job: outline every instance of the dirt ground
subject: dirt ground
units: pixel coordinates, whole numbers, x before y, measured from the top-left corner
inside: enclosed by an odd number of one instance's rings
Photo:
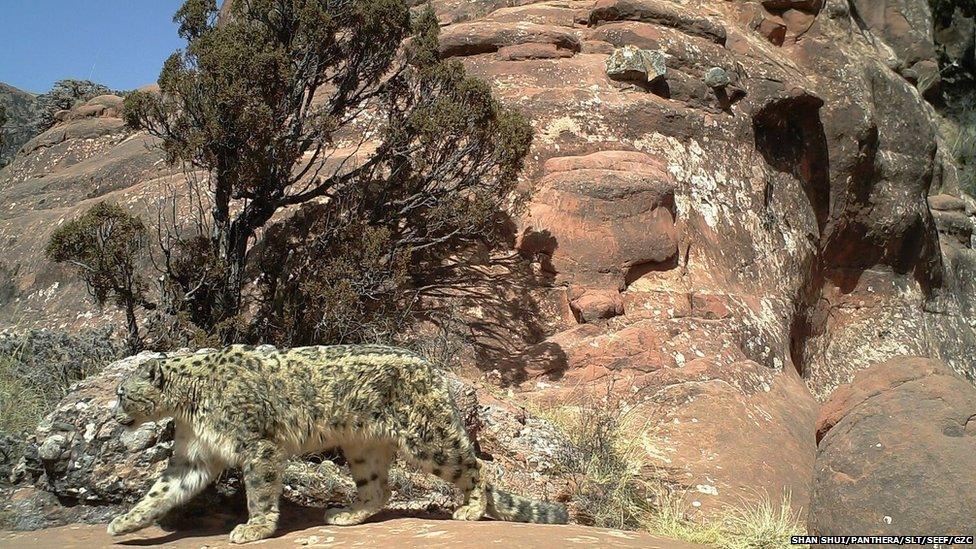
[[[437,548],[571,548],[576,547],[601,548],[689,549],[700,546],[660,538],[646,534],[568,525],[535,525],[487,521],[473,523],[415,518],[382,519],[355,527],[310,526],[279,529],[277,537],[250,545],[270,548],[314,547]],[[224,527],[171,532],[155,527],[115,539],[106,534],[104,525],[72,525],[32,532],[0,532],[0,548],[15,548],[58,549],[112,547],[171,547],[200,549],[232,546],[227,540],[228,532]]]

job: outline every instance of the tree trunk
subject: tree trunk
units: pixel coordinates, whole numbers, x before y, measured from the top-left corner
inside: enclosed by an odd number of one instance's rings
[[[131,299],[126,299],[125,310],[127,322],[127,344],[131,353],[135,354],[142,350],[142,342],[139,333],[137,319],[135,312],[135,302]]]
[[[214,247],[223,263],[223,271],[211,311],[210,326],[213,327],[238,315],[242,308],[242,294],[245,284],[248,244],[257,229],[264,226],[270,219],[280,205],[269,196],[260,196],[251,200],[241,211],[232,217],[230,211],[231,190],[229,184],[222,184],[222,170],[218,168],[215,200],[212,210],[214,225],[213,241]],[[219,334],[224,343],[231,343],[236,335],[232,329],[224,333]]]
[[[270,218],[275,209],[271,208],[251,209],[250,206],[230,223],[227,230],[222,234],[218,245],[220,256],[224,263],[222,286],[219,290],[212,320],[213,325],[231,319],[240,313],[242,308],[242,295],[246,280],[246,274],[248,246],[256,228],[263,226]],[[225,343],[231,343],[235,335],[232,331],[221,335]]]
[[[231,185],[228,181],[226,167],[220,163],[216,170],[216,180],[214,201],[211,213],[213,220],[212,249],[222,263],[222,272],[216,273],[218,278],[215,282],[218,286],[211,297],[212,301],[204,308],[208,313],[209,318],[201,318],[204,327],[209,329],[238,314],[241,302],[241,292],[244,280],[244,271],[249,234],[242,234],[239,222],[240,216],[232,220],[230,215]]]
[[[248,242],[250,238],[250,233],[242,230],[236,219],[217,235],[218,240],[216,244],[219,256],[223,264],[223,271],[220,282],[221,287],[217,289],[211,322],[213,326],[235,316],[240,312],[241,304],[241,296],[245,281],[246,261]]]

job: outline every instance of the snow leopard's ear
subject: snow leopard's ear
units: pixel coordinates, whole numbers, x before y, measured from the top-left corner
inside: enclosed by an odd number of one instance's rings
[[[163,378],[160,363],[158,360],[152,360],[150,365],[149,376],[149,380],[155,387],[160,388],[162,387]]]
[[[164,381],[161,363],[158,359],[150,359],[142,364],[140,367],[140,372],[145,380],[152,386],[158,389],[163,389]]]

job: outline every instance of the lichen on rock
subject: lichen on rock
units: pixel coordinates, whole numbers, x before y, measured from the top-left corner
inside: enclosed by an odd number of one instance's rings
[[[606,60],[606,74],[611,78],[619,80],[635,81],[649,83],[666,76],[667,72],[665,55],[661,52],[638,48],[634,46],[626,46],[615,49]]]

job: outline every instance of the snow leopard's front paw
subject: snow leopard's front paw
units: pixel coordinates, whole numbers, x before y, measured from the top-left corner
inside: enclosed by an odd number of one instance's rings
[[[112,520],[107,529],[108,534],[112,536],[116,536],[137,531],[151,525],[152,521],[141,516],[130,512],[119,516]]]
[[[231,543],[240,544],[261,540],[272,536],[275,530],[275,525],[268,523],[250,523],[241,524],[234,528],[229,537]]]
[[[377,511],[373,510],[355,510],[347,508],[334,508],[326,511],[325,518],[325,522],[330,525],[341,526],[349,526],[361,524],[373,514]]]

